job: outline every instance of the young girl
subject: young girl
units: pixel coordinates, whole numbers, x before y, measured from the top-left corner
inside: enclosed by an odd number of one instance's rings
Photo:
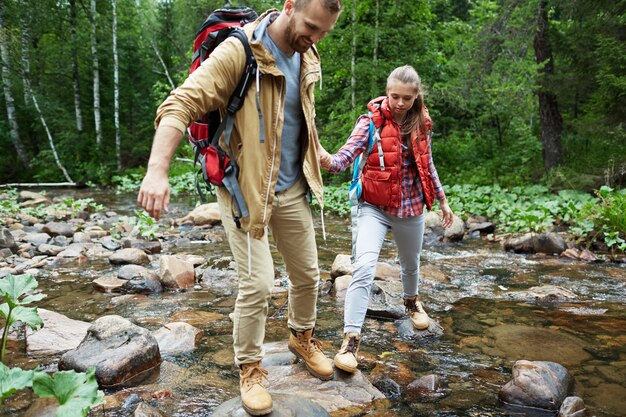
[[[424,229],[424,205],[430,210],[435,197],[439,202],[443,217],[442,222],[446,228],[452,224],[453,214],[448,205],[432,157],[430,147],[430,129],[432,124],[424,101],[420,78],[414,68],[408,65],[394,69],[387,79],[386,96],[374,99],[367,104],[372,116],[364,115],[359,118],[350,137],[336,154],[331,155],[320,146],[320,167],[334,173],[343,171],[361,154],[367,150],[371,119],[380,137],[367,158],[362,175],[362,200],[359,205],[353,276],[346,294],[344,313],[344,338],[341,348],[333,360],[337,368],[354,373],[357,368],[357,355],[361,337],[361,329],[368,305],[378,257],[387,231],[391,229],[398,248],[405,308],[415,328],[419,330],[428,329],[429,317],[418,300],[419,266]]]

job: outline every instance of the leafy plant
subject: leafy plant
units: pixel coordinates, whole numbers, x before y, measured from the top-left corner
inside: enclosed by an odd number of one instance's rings
[[[56,413],[57,417],[85,417],[93,407],[103,403],[104,393],[98,389],[98,385],[95,376],[95,368],[89,368],[86,373],[78,373],[74,371],[63,371],[57,372],[52,375],[42,372],[37,373],[34,377],[32,384],[33,390],[36,395],[41,398],[56,398],[60,405]]]
[[[6,302],[0,305],[0,313],[6,320],[2,340],[2,344],[0,352],[0,362],[4,362],[5,352],[8,334],[9,330],[13,324],[19,321],[28,325],[34,330],[43,325],[43,322],[39,316],[36,307],[26,307],[24,306],[47,297],[43,294],[27,294],[36,289],[38,283],[32,275],[25,275],[19,276],[9,275],[0,280],[0,296],[4,298]]]
[[[41,398],[55,398],[60,405],[56,412],[56,417],[86,417],[92,408],[102,403],[104,396],[103,392],[98,390],[98,386],[95,376],[95,368],[88,369],[86,373],[78,373],[74,371],[61,371],[50,375],[37,369],[33,370],[23,370],[19,368],[10,368],[3,363],[8,331],[15,322],[23,322],[35,330],[44,324],[39,316],[36,307],[25,307],[25,305],[43,299],[45,294],[31,294],[38,286],[36,279],[31,275],[25,275],[17,276],[9,275],[0,280],[0,297],[4,298],[6,302],[0,305],[0,313],[6,318],[2,342],[2,355],[0,363],[0,404],[6,398],[15,392],[28,387],[32,387],[34,394]]]
[[[159,227],[158,223],[144,211],[134,210],[135,215],[136,217],[129,219],[128,222],[136,228],[143,237],[150,239],[156,238],[156,233]]]

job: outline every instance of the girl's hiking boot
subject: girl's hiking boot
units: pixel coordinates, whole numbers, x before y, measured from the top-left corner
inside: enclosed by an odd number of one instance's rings
[[[421,304],[417,299],[417,295],[412,297],[408,297],[404,299],[404,304],[406,312],[409,316],[412,322],[413,326],[416,330],[426,330],[429,326],[429,318],[427,314],[424,310]]]
[[[242,406],[247,413],[254,416],[261,416],[271,413],[273,408],[272,399],[269,393],[263,385],[263,379],[266,379],[268,371],[261,367],[261,362],[254,363],[242,364],[240,368],[240,387]]]
[[[331,361],[327,358],[321,350],[321,342],[313,337],[314,328],[302,331],[298,331],[290,329],[291,333],[288,346],[289,350],[296,356],[304,361],[309,372],[314,376],[322,380],[329,380],[333,378],[334,372]]]
[[[361,336],[359,333],[346,333],[344,337],[342,345],[339,351],[334,358],[334,364],[337,368],[350,373],[356,373],[358,363],[356,356],[360,346]]]

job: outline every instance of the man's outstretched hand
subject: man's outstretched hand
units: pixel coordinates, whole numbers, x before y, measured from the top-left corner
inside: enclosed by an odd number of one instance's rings
[[[156,172],[149,169],[141,184],[137,200],[138,205],[139,205],[147,211],[150,216],[157,220],[159,220],[162,211],[168,212],[170,194],[169,179],[167,173]]]

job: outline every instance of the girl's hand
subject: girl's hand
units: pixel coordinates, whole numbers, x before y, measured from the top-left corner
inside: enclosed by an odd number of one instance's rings
[[[448,228],[452,225],[453,219],[453,213],[449,206],[447,202],[447,200],[444,200],[439,202],[440,207],[442,212],[442,225],[444,228]]]

